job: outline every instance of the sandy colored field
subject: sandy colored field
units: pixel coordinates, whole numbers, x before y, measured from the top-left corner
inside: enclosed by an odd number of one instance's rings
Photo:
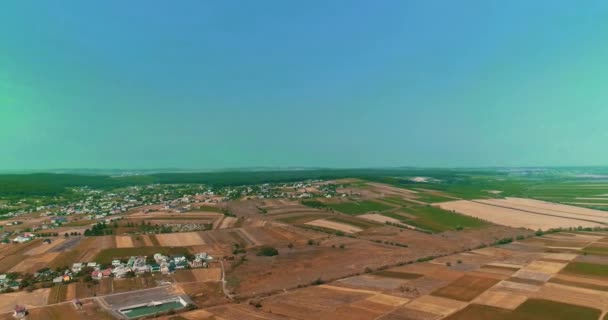
[[[47,253],[36,256],[28,256],[23,260],[19,263],[11,268],[9,272],[24,272],[33,273],[45,267],[48,267],[49,263],[55,259],[60,253],[58,252],[51,253]]]
[[[189,312],[180,314],[181,317],[186,319],[189,320],[200,320],[211,319],[215,319],[213,313],[210,312],[205,310],[196,310]]]
[[[11,312],[17,304],[24,305],[28,308],[36,307],[46,305],[50,289],[39,289],[30,293],[23,291],[16,292],[12,293],[4,293],[0,295],[0,314],[2,313]]]
[[[404,308],[409,309],[430,313],[441,316],[446,316],[452,313],[465,307],[468,304],[465,302],[449,299],[441,297],[426,295],[416,299],[404,306]]]
[[[182,246],[188,246],[201,245],[205,244],[204,240],[200,236],[198,232],[187,232],[185,233],[158,234],[156,236],[161,246],[175,246],[173,247]]]
[[[59,246],[64,242],[67,240],[64,238],[54,238],[52,242],[49,244],[44,244],[44,243],[29,250],[29,251],[25,252],[25,255],[36,255],[45,253]]]
[[[212,268],[204,269],[199,269],[181,270],[175,273],[174,278],[179,282],[198,282],[217,281],[221,280],[221,268]]]
[[[540,261],[535,261],[525,267],[524,270],[540,272],[545,273],[554,274],[558,272],[564,267],[565,267],[567,263],[550,262]]]
[[[397,297],[391,295],[383,294],[378,294],[373,296],[366,299],[368,301],[390,306],[395,307],[403,305],[409,302],[410,300],[405,298]]]
[[[473,300],[473,304],[474,303],[492,306],[506,309],[513,310],[527,300],[527,296],[522,294],[518,294],[511,292],[500,290],[496,290],[490,289],[479,296]]]
[[[149,247],[147,246],[152,246],[154,245],[151,239],[151,235],[144,235],[143,234],[142,239],[144,246]]]
[[[234,226],[238,219],[239,218],[233,217],[224,217],[219,224],[218,229],[223,229],[230,228]]]
[[[347,233],[355,233],[363,231],[362,230],[362,229],[357,227],[341,223],[331,221],[323,219],[317,219],[319,220],[315,220],[305,223],[308,225],[316,226],[335,230],[340,231]]]
[[[508,197],[505,199],[497,199],[479,200],[480,202],[507,207],[519,210],[528,211],[565,217],[579,219],[589,219],[596,220],[600,222],[608,223],[608,213],[603,211],[561,204],[552,203],[544,201],[522,198],[512,198]]]
[[[506,280],[500,282],[493,287],[493,289],[498,290],[503,290],[516,293],[527,294],[538,291],[540,288],[540,286],[536,285],[521,283],[510,281],[506,281]]]
[[[119,248],[130,248],[134,247],[133,241],[131,237],[129,236],[116,236],[115,240],[116,242],[116,247]]]
[[[608,292],[594,290],[574,287],[551,283],[546,283],[540,290],[531,296],[536,298],[577,305],[595,308],[601,310],[608,310]]]
[[[558,260],[567,261],[571,261],[575,259],[578,255],[577,254],[563,253],[552,253],[545,256],[546,259]]]
[[[392,223],[401,224],[401,221],[400,221],[396,219],[379,214],[364,214],[362,215],[358,215],[357,218],[360,218],[376,222],[384,223],[388,222]]]
[[[483,203],[464,200],[457,200],[435,204],[440,208],[479,218],[494,223],[519,228],[521,227],[533,230],[541,229],[545,230],[553,228],[568,227],[588,227],[605,226],[599,223],[547,215],[539,214],[502,207]],[[595,216],[590,219],[600,219]]]
[[[527,269],[522,269],[518,271],[512,276],[515,278],[530,280],[542,282],[546,282],[547,280],[553,276],[553,273],[548,273],[535,271],[525,270]]]
[[[24,243],[18,243],[0,244],[0,258],[23,254],[42,244],[42,239],[37,239]]]
[[[243,319],[252,320],[285,320],[285,318],[281,316],[270,313],[266,313],[256,309],[254,307],[245,305],[237,304],[233,304],[231,305],[221,306],[210,309],[207,310],[214,314],[216,318],[210,318],[213,320],[245,320]]]
[[[589,278],[581,276],[567,274],[561,273],[562,274],[558,274],[551,280],[556,279],[561,279],[566,281],[585,284],[596,285],[607,287],[608,287],[608,279],[601,279],[589,277]]]

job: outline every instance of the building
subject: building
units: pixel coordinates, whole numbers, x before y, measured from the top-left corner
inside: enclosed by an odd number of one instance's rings
[[[84,266],[84,264],[82,263],[74,263],[72,266],[71,271],[75,273],[77,273],[81,271]]]
[[[32,240],[32,237],[28,237],[21,235],[20,235],[16,237],[11,241],[19,243],[24,243],[29,241]]]
[[[19,319],[25,318],[28,313],[26,307],[22,305],[16,305],[14,310],[13,317]]]

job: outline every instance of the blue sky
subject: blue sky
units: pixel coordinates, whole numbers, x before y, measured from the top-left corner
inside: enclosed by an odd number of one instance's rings
[[[48,2],[8,0],[0,12],[0,126],[0,169],[91,168],[215,168],[266,166],[366,167],[411,165],[428,167],[572,165],[602,165],[608,163],[607,137],[608,84],[608,3],[604,1],[487,1],[178,1],[72,1]]]

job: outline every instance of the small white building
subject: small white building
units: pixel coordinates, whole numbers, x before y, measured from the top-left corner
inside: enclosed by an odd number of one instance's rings
[[[81,271],[84,266],[84,264],[82,263],[74,263],[71,268],[72,272],[77,273]]]

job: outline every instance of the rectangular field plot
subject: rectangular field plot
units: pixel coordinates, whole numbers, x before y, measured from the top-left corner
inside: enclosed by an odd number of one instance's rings
[[[438,316],[446,316],[455,312],[456,311],[465,307],[466,303],[464,302],[437,296],[426,295],[416,299],[404,306],[404,309],[409,309],[437,315]]]
[[[608,265],[591,263],[579,262],[572,262],[567,265],[563,270],[564,273],[585,276],[608,277]]]
[[[383,211],[393,209],[393,207],[379,202],[372,201],[366,200],[368,201],[352,202],[332,203],[328,203],[325,205],[337,211],[348,214],[353,215],[366,214],[364,213]]]
[[[495,284],[500,280],[466,275],[459,279],[440,289],[432,293],[432,295],[463,301],[470,301]]]
[[[205,243],[198,232],[187,232],[183,233],[159,234],[156,235],[156,237],[159,242],[161,246],[187,246],[204,245]]]
[[[348,224],[332,221],[325,219],[320,219],[318,220],[314,220],[306,223],[306,225],[314,226],[339,231],[346,233],[355,233],[363,231],[363,229]]]
[[[567,304],[537,299],[529,299],[520,305],[518,308],[511,312],[505,309],[489,306],[477,304],[472,304],[444,319],[447,320],[469,320],[473,319],[478,320],[546,320],[597,320],[601,313],[599,310]]]
[[[435,232],[441,232],[458,228],[479,228],[487,225],[487,223],[481,220],[469,216],[451,212],[438,207],[424,206],[413,206],[401,209],[401,212],[415,216],[415,219],[407,220],[403,221],[407,224],[423,229]]]
[[[604,223],[608,223],[608,215],[602,211],[563,205],[528,199],[512,198],[497,200],[498,199],[489,200],[460,200],[441,203],[436,206],[447,210],[454,211],[498,224],[514,227],[521,227],[535,230],[539,229],[546,230],[551,228],[570,227],[589,227],[604,226]]]

